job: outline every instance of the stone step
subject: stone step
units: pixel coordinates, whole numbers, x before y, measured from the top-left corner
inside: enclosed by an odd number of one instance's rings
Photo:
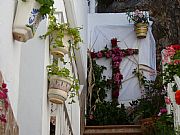
[[[84,135],[143,135],[142,128],[141,130],[141,125],[108,125],[104,126],[85,126],[85,128]]]

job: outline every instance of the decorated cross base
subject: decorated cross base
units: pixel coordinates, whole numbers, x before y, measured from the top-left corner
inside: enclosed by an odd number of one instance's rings
[[[92,59],[105,57],[108,58],[112,58],[112,101],[118,103],[119,89],[121,88],[123,76],[120,71],[120,64],[123,58],[131,55],[138,54],[138,49],[130,49],[132,48],[124,49],[120,49],[117,45],[118,42],[116,38],[112,38],[114,39],[111,39],[112,49],[107,48],[107,46],[106,45],[105,49],[97,52],[91,52],[91,57]]]

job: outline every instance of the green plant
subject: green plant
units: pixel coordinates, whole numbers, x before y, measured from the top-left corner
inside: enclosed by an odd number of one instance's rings
[[[103,102],[99,102],[97,103],[95,108],[94,109],[93,114],[91,114],[91,115],[87,117],[87,121],[88,125],[123,125],[128,124],[128,118],[126,112],[126,110],[123,104],[122,103],[121,107],[117,107],[117,104],[113,103],[115,102],[110,102],[104,101]]]
[[[127,17],[129,21],[130,22],[134,22],[134,24],[141,23],[149,24],[147,23],[149,23],[148,20],[148,16],[146,12],[144,14],[143,11],[139,11],[138,9],[134,12],[129,12],[125,13],[129,16]]]
[[[164,77],[164,85],[166,85],[166,87],[168,83],[174,82],[174,75],[180,76],[180,64],[177,64],[174,63],[170,64],[165,64],[165,67],[163,75]],[[176,85],[176,83],[173,87],[173,90],[176,91],[177,90]]]
[[[36,0],[41,6],[39,10],[40,14],[43,16],[44,16],[50,13],[53,8],[54,0]],[[21,1],[25,2],[28,0],[23,0]]]
[[[62,24],[57,22],[57,20],[55,16],[53,15],[53,11],[49,16],[49,22],[48,31],[42,36],[40,37],[47,38],[45,37],[50,36],[50,42],[54,44],[52,45],[54,48],[59,47],[64,47],[65,45],[63,43],[63,39],[66,33],[72,40],[69,41],[69,47],[68,45],[69,50],[72,46],[73,49],[77,49],[79,48],[78,45],[79,42],[82,42],[82,40],[80,36],[80,31],[78,31],[82,28],[78,27],[72,28],[66,23]]]
[[[173,115],[171,114],[163,114],[163,115],[159,117],[159,118],[155,123],[154,127],[155,135],[176,135],[175,133],[174,126]]]
[[[52,64],[47,66],[48,75],[49,77],[53,75],[56,75],[60,77],[65,78],[73,82],[71,86],[70,93],[69,99],[70,98],[72,99],[70,103],[73,103],[74,102],[73,97],[78,94],[78,91],[80,87],[79,85],[79,81],[74,77],[73,78],[70,74],[70,70],[64,67],[65,68],[59,68],[57,64],[57,62],[53,62]]]
[[[139,81],[141,85],[144,89],[142,92],[142,96],[141,99],[139,99],[130,103],[133,109],[133,111],[130,115],[129,118],[130,116],[131,121],[137,120],[138,117],[138,120],[141,119],[152,117],[156,117],[159,112],[160,108],[165,106],[164,95],[165,97],[166,93],[164,89],[163,82],[163,78],[162,74],[159,73],[156,78],[155,81],[151,81],[146,79],[138,70],[134,70],[133,72],[139,79]]]

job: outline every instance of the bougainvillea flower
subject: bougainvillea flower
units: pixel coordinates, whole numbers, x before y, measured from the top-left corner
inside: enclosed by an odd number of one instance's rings
[[[174,45],[170,45],[170,47],[171,47],[175,50],[180,50],[180,44],[176,44]]]
[[[3,114],[0,115],[0,120],[5,123],[7,122],[6,118],[7,117]]]
[[[97,51],[97,56],[98,58],[102,58],[103,56],[103,54],[100,50],[98,53]]]
[[[2,88],[6,88],[8,86],[4,83],[2,83]]]
[[[5,110],[7,110],[9,105],[9,103],[7,99],[5,99],[4,102],[5,106]]]
[[[0,99],[4,99],[7,98],[7,94],[1,91],[0,92]]]
[[[112,47],[116,47],[117,45],[117,38],[112,38],[111,41]]]
[[[165,108],[161,108],[160,111],[161,114],[163,114],[167,113],[167,109]]]
[[[5,93],[9,92],[8,91],[8,89],[5,88],[1,90],[4,92]]]
[[[165,99],[165,103],[169,105],[171,104],[171,102],[170,98],[166,96]]]

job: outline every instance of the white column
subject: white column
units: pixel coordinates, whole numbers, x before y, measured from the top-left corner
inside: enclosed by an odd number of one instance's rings
[[[90,0],[90,13],[95,13],[96,5],[96,0]]]

